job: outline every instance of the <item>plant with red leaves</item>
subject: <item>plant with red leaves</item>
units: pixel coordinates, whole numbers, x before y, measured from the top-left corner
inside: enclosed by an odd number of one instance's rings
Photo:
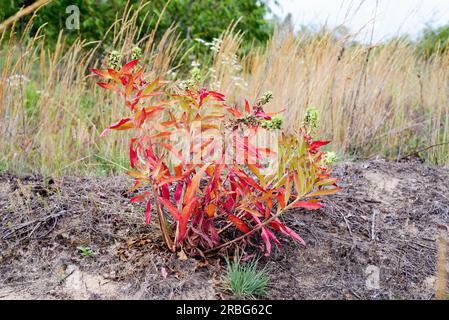
[[[127,173],[136,180],[130,192],[139,190],[139,194],[131,198],[131,202],[146,202],[146,223],[150,225],[154,206],[165,244],[173,252],[182,249],[192,254],[202,254],[215,251],[231,244],[247,242],[249,237],[260,237],[265,245],[266,256],[270,254],[272,241],[279,246],[278,234],[284,234],[305,245],[303,239],[280,220],[281,216],[290,209],[297,208],[316,210],[323,207],[318,197],[334,194],[341,189],[337,186],[337,179],[331,178],[320,150],[329,141],[312,141],[310,128],[306,126],[297,132],[286,134],[274,129],[279,126],[279,118],[274,126],[266,123],[278,115],[264,112],[263,107],[272,97],[271,93],[264,96],[252,106],[246,100],[242,109],[227,104],[223,94],[198,87],[191,81],[186,85],[155,80],[147,83],[135,59],[118,71],[111,69],[103,71],[92,69],[93,73],[107,81],[97,83],[101,87],[116,92],[123,96],[130,115],[110,126],[103,132],[102,137],[110,130],[134,130],[135,134],[130,142],[129,153],[131,170]],[[268,136],[270,148],[259,142]],[[225,234],[234,238],[224,242]]]

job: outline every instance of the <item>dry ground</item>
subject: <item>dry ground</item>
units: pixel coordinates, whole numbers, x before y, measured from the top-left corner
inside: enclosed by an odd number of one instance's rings
[[[55,180],[31,176],[20,177],[4,174],[0,178],[0,299],[226,299],[231,297],[221,292],[217,281],[224,272],[223,258],[210,258],[207,262],[183,257],[165,252],[158,229],[154,226],[145,227],[142,206],[130,204],[125,192],[131,182],[127,177],[91,178],[67,177]],[[334,173],[341,178],[342,192],[326,200],[327,208],[318,212],[292,211],[285,217],[289,224],[309,243],[305,248],[287,239],[283,239],[283,249],[261,259],[261,265],[267,265],[272,274],[268,297],[273,299],[434,299],[436,252],[436,240],[440,231],[439,226],[449,224],[449,169],[426,166],[416,162],[392,163],[377,161],[339,164]],[[367,271],[371,265],[380,269],[379,289],[369,289],[366,285]],[[82,245],[92,248],[94,257],[84,257],[77,248]]]

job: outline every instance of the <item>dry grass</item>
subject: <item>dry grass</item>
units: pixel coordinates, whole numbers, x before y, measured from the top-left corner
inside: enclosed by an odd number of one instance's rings
[[[285,119],[289,129],[300,126],[305,110],[311,106],[317,108],[321,115],[321,134],[334,141],[333,147],[343,156],[371,157],[381,155],[399,158],[411,152],[439,144],[419,154],[432,163],[449,164],[449,75],[449,54],[434,57],[426,61],[417,58],[415,46],[403,40],[392,41],[380,46],[353,45],[353,38],[336,39],[330,32],[312,36],[295,37],[292,33],[279,32],[274,35],[266,50],[255,49],[240,60],[243,70],[240,74],[247,87],[235,86],[235,78],[229,77],[229,65],[220,63],[225,58],[232,57],[237,51],[224,50],[216,56],[215,74],[221,75],[219,80],[220,88],[235,100],[241,102],[245,96],[254,101],[265,91],[271,90],[275,97],[269,108],[276,111],[286,108]],[[222,40],[226,48],[238,48],[241,38],[228,35]]]
[[[45,37],[39,32],[31,39],[25,36],[28,32],[32,22],[30,22],[22,34],[18,34],[13,30],[0,36],[8,42],[0,49],[0,130],[2,138],[0,145],[0,163],[4,168],[17,172],[39,172],[45,174],[90,173],[105,173],[126,163],[124,150],[128,148],[126,134],[113,134],[100,140],[98,137],[102,130],[126,112],[123,107],[121,100],[96,88],[95,81],[88,76],[88,67],[105,68],[104,52],[100,52],[102,41],[87,43],[78,40],[68,48],[62,32],[53,51],[45,47]],[[137,43],[138,35],[143,32],[143,25],[137,25],[137,13],[146,5],[142,5],[137,11],[126,10],[109,32],[113,33],[113,49],[121,52],[125,60],[129,59],[133,45],[138,45],[144,49],[144,56],[149,58],[145,65],[145,71],[152,76],[169,73],[179,52],[180,44],[179,37],[174,28],[168,29],[159,42],[155,41],[155,29]]]
[[[430,163],[449,164],[449,87],[449,54],[434,57],[426,61],[417,58],[413,45],[401,40],[393,41],[381,46],[354,45],[351,38],[335,39],[331,33],[296,37],[288,32],[277,32],[268,44],[266,49],[255,48],[243,57],[237,58],[237,53],[242,44],[242,36],[231,26],[222,36],[220,50],[215,54],[213,64],[207,78],[210,86],[229,95],[230,101],[241,103],[244,96],[254,101],[266,90],[272,90],[276,99],[268,106],[272,110],[286,109],[285,118],[287,127],[292,129],[300,125],[305,109],[312,105],[321,112],[321,135],[334,141],[333,146],[343,157],[370,157],[381,155],[399,158],[415,150],[440,144],[421,153]],[[0,145],[0,170],[7,169],[18,172],[37,172],[54,175],[71,174],[104,174],[127,166],[126,155],[128,136],[122,133],[113,133],[99,140],[99,132],[126,113],[120,100],[108,93],[95,88],[94,79],[87,75],[89,67],[104,67],[103,40],[91,43],[78,41],[68,48],[61,33],[55,50],[50,51],[45,46],[45,38],[39,31],[31,40],[27,36],[29,26],[20,34],[10,30],[0,34],[6,43],[0,49],[0,130],[2,138]],[[136,43],[144,50],[146,72],[152,76],[168,77],[174,67],[175,58],[180,56],[180,40],[175,28],[169,29],[159,41],[155,41],[155,30],[145,31],[144,25],[137,25],[137,12],[127,9],[109,31],[114,39],[111,49],[120,50],[126,61]],[[136,40],[146,34],[138,44]]]

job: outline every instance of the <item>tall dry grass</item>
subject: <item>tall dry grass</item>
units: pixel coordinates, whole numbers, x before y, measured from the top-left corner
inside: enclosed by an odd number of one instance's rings
[[[126,113],[123,102],[114,95],[106,93],[95,86],[95,80],[88,75],[88,67],[105,68],[105,54],[101,49],[104,40],[88,43],[79,40],[67,47],[62,31],[53,50],[49,50],[45,45],[45,38],[39,30],[31,39],[27,37],[32,23],[33,18],[21,33],[16,32],[14,27],[0,36],[7,42],[0,50],[0,132],[2,138],[0,144],[0,169],[6,169],[17,172],[31,172],[57,175],[68,174],[107,173],[115,169],[126,166],[126,150],[128,146],[126,134],[112,134],[100,140],[99,135],[103,129]],[[128,7],[109,30],[113,38],[111,49],[120,51],[125,61],[129,60],[133,46],[138,45],[144,50],[144,71],[151,76],[168,74],[174,66],[174,59],[178,56],[181,42],[174,28],[168,29],[159,41],[155,41],[155,30],[151,30],[142,38],[145,24],[137,25],[137,15],[147,4],[143,3],[136,11]]]
[[[405,40],[394,40],[379,46],[356,45],[350,35],[337,40],[331,31],[315,35],[295,35],[281,30],[274,35],[265,50],[255,49],[239,59],[242,66],[241,79],[247,86],[236,86],[235,76],[228,72],[230,65],[221,61],[236,55],[242,39],[228,32],[223,38],[223,50],[215,56],[214,75],[219,75],[219,79],[215,79],[221,89],[236,101],[243,101],[243,97],[249,97],[254,102],[264,91],[271,90],[275,98],[268,108],[276,111],[286,108],[284,115],[286,126],[291,129],[300,126],[307,107],[316,107],[320,112],[321,118],[320,135],[333,140],[333,147],[344,157],[370,158],[379,155],[397,159],[416,152],[431,163],[449,164],[449,54],[435,55],[428,60],[418,59],[414,45]]]
[[[242,35],[235,32],[235,25],[224,32],[214,52],[214,59],[206,79],[206,84],[227,94],[231,102],[242,103],[245,96],[254,102],[264,91],[271,90],[276,98],[267,106],[271,110],[287,109],[284,114],[286,128],[293,129],[301,124],[305,110],[313,106],[321,112],[320,136],[333,140],[332,148],[343,157],[362,157],[387,156],[396,159],[418,150],[420,155],[432,163],[449,164],[449,54],[437,55],[427,60],[418,59],[414,45],[401,39],[378,46],[355,45],[351,37],[336,39],[332,32],[296,36],[284,31],[276,32],[265,49],[255,48],[243,56],[237,55],[243,44]],[[19,172],[36,172],[54,175],[104,173],[127,166],[126,155],[128,136],[123,133],[112,133],[104,138],[99,138],[100,132],[126,112],[121,100],[113,95],[95,87],[95,80],[88,76],[88,67],[105,67],[103,41],[88,43],[77,41],[68,47],[62,32],[53,51],[45,46],[45,37],[39,32],[31,39],[27,36],[31,23],[20,34],[13,29],[0,34],[5,43],[0,49],[0,168]],[[135,44],[143,48],[145,72],[152,76],[168,77],[175,67],[175,59],[185,52],[180,52],[181,42],[175,28],[171,28],[156,42],[155,30],[145,30],[145,23],[137,25],[137,14],[147,4],[143,3],[137,11],[127,8],[110,29],[113,40],[112,49],[121,51],[127,61]]]

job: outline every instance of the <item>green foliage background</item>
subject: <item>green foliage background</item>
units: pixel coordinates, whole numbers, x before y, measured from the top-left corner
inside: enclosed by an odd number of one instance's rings
[[[185,39],[190,40],[201,38],[207,41],[219,36],[229,25],[233,21],[240,19],[237,29],[245,33],[245,39],[261,44],[267,40],[273,31],[273,24],[265,19],[269,9],[266,1],[252,0],[170,0],[162,19],[159,29],[161,34],[173,23],[177,24]],[[62,28],[70,41],[80,36],[87,40],[101,40],[107,30],[115,21],[117,12],[122,12],[126,5],[127,0],[55,0],[40,10],[35,21],[34,30],[43,24],[47,23],[44,31],[51,43],[56,40]],[[156,25],[157,19],[167,2],[166,0],[142,1],[150,2],[141,13],[139,19],[143,21],[146,13],[149,13],[149,18],[146,23],[145,29],[150,30]],[[1,0],[0,5],[0,22],[17,12],[24,3],[30,3],[34,1],[12,0]],[[65,20],[69,15],[65,9],[71,5],[77,5],[80,10],[80,30],[65,30]],[[131,1],[133,7],[137,7],[141,1]],[[19,23],[19,29],[26,21],[28,17]]]
[[[433,53],[438,52],[443,53],[448,50],[449,40],[449,25],[436,28],[429,27],[424,30],[422,35],[419,41],[419,49],[420,53],[429,58]]]

